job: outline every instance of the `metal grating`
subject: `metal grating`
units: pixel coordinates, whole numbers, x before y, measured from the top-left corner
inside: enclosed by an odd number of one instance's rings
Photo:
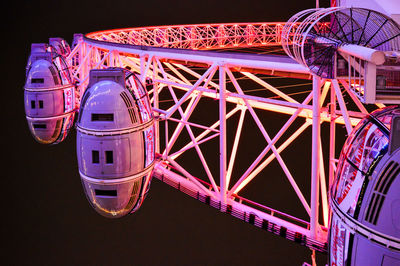
[[[52,75],[54,82],[55,85],[60,85],[60,80],[58,76],[57,71],[56,71],[54,66],[50,66],[49,69]]]
[[[376,225],[380,214],[381,209],[388,191],[391,185],[395,179],[400,173],[400,165],[392,160],[388,164],[379,176],[373,192],[372,197],[370,202],[365,216],[365,220],[370,223]]]
[[[128,96],[126,92],[122,92],[120,95],[124,102],[126,106],[129,113],[132,124],[138,123],[137,122],[137,118],[134,111],[134,107]]]

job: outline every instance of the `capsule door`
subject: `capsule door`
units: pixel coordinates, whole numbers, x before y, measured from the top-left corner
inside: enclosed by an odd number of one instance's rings
[[[101,137],[81,135],[79,139],[80,145],[78,144],[80,158],[78,158],[81,166],[82,172],[85,175],[98,178],[105,177],[115,178],[135,174],[143,168],[143,155],[139,151],[143,151],[143,143],[137,138],[118,136]],[[131,147],[134,147],[134,151],[132,151]]]
[[[54,91],[50,92],[25,92],[25,108],[27,116],[36,117],[49,117],[53,116],[62,115],[64,111],[64,106],[59,104],[54,104],[57,103],[63,102],[63,96],[61,91]]]

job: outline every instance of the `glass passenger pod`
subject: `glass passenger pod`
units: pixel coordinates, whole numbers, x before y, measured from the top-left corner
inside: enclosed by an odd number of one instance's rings
[[[387,123],[382,124],[380,121],[388,121],[387,116],[392,116],[391,108],[377,111],[371,114],[371,118],[365,118],[356,126],[348,138],[343,148],[339,161],[336,180],[333,186],[334,190],[332,194],[333,198],[339,206],[342,211],[355,218],[356,214],[360,208],[357,204],[361,202],[360,193],[362,188],[368,180],[366,176],[371,175],[371,171],[380,159],[387,151],[389,140]]]
[[[139,92],[134,79],[131,87],[127,85],[127,75],[134,78],[133,74],[123,69],[110,68],[101,70],[92,70],[90,74],[89,85],[83,96],[77,126],[77,152],[80,175],[88,199],[95,210],[105,217],[117,218],[138,210],[148,190],[150,183],[152,167],[154,160],[154,127],[151,113],[147,111],[147,116],[140,116],[139,99],[149,102],[146,91]],[[135,96],[142,94],[141,99]]]
[[[31,133],[39,143],[48,144],[61,142],[66,136],[73,123],[75,107],[75,88],[71,81],[69,70],[64,61],[53,61],[54,55],[50,52],[41,52],[40,49],[46,46],[37,48],[31,55],[28,64],[30,63],[29,70],[25,85],[24,98],[26,116]]]
[[[80,115],[77,125],[78,126],[77,143],[79,168],[82,174],[96,178],[113,178],[131,176],[139,173],[150,166],[154,160],[154,130],[152,122],[148,124],[143,128],[135,129],[139,125],[138,110],[135,101],[131,94],[125,87],[125,80],[121,79],[122,69],[111,69],[109,70],[97,70],[91,72],[90,86],[86,91],[82,99]],[[112,165],[105,163],[105,152],[112,151],[116,159]],[[92,160],[94,150],[97,151],[96,162]]]

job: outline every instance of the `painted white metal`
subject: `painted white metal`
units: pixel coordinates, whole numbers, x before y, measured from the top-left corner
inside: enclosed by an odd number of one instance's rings
[[[319,197],[318,195],[319,191],[320,153],[320,92],[319,79],[317,76],[313,76],[313,108],[312,131],[312,147],[311,162],[312,166],[311,171],[311,202],[310,229],[311,237],[316,238],[318,234],[319,202]]]
[[[338,47],[338,51],[359,58],[359,59],[367,61],[376,65],[382,65],[385,61],[385,56],[384,52],[369,48],[358,45],[350,44],[345,44]]]
[[[219,157],[220,161],[219,165],[220,169],[219,171],[220,177],[220,192],[221,202],[226,204],[227,200],[227,184],[226,173],[227,175],[226,168],[227,164],[226,129],[227,131],[226,122],[226,78],[225,69],[222,63],[222,66],[219,66],[219,114],[220,124],[219,129],[220,133],[219,138],[220,138],[219,143],[220,141],[219,148]]]

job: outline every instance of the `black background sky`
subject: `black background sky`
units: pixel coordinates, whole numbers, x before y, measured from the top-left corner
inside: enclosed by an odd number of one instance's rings
[[[25,80],[25,66],[31,43],[48,42],[48,37],[62,37],[71,42],[73,34],[116,28],[159,25],[223,22],[283,22],[300,10],[313,7],[316,3],[311,0],[258,1],[254,0],[238,1],[156,1],[152,0],[136,1],[15,1],[2,7],[1,75],[2,85],[2,151],[5,156],[2,160],[2,219],[4,223],[1,228],[2,241],[7,247],[1,250],[1,263],[16,265],[200,265],[300,265],[305,261],[310,262],[310,250],[230,217],[200,203],[156,180],[152,181],[152,188],[140,211],[123,219],[109,220],[98,215],[90,207],[83,193],[78,172],[75,149],[75,131],[64,142],[55,146],[44,146],[36,143],[30,135],[24,115],[23,98],[23,88]],[[320,6],[328,6],[326,0]]]

